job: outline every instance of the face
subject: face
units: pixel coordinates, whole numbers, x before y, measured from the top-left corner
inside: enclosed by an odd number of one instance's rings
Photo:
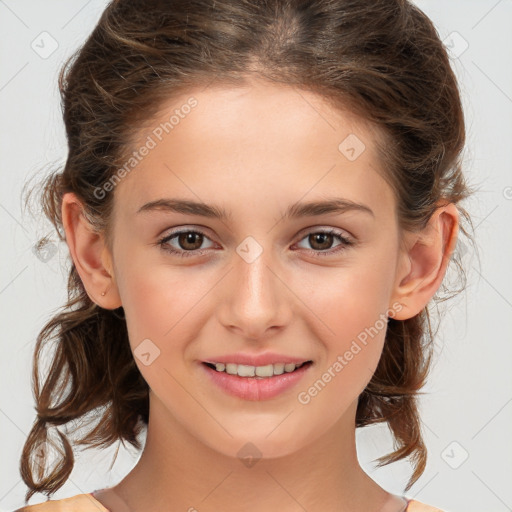
[[[260,81],[241,88],[209,87],[169,101],[134,146],[137,162],[115,187],[112,252],[113,272],[127,320],[130,342],[137,366],[151,389],[151,407],[204,444],[232,457],[249,441],[268,457],[284,456],[300,449],[331,430],[354,424],[355,404],[377,366],[385,338],[386,319],[400,307],[392,298],[400,258],[399,235],[394,194],[380,173],[381,165],[375,150],[375,133],[354,116],[333,110],[319,95]],[[267,366],[279,374],[279,363],[309,362],[293,372],[259,379],[219,373],[204,363],[239,363]],[[337,200],[339,209],[304,205]],[[207,204],[209,208],[191,208],[190,202]],[[253,369],[234,366],[236,372]]]

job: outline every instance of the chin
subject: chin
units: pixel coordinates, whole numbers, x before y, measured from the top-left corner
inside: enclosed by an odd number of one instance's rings
[[[319,428],[306,429],[303,422],[302,427],[292,424],[288,419],[283,422],[286,414],[280,415],[278,419],[270,421],[260,421],[259,426],[257,420],[252,419],[246,429],[244,425],[231,426],[227,421],[221,423],[231,435],[222,430],[220,435],[212,436],[212,431],[204,432],[200,437],[203,443],[224,456],[240,459],[248,458],[263,459],[273,459],[290,456],[300,451],[315,439],[314,432],[319,433]]]

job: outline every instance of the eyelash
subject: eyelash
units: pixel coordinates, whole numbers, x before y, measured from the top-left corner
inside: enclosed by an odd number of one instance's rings
[[[174,238],[182,234],[186,234],[190,233],[199,234],[206,238],[210,239],[203,231],[189,229],[172,233],[160,239],[157,243],[161,248],[163,250],[179,257],[202,256],[207,250],[198,249],[190,251],[178,250],[170,247],[167,243]],[[318,250],[308,250],[308,252],[313,252],[317,256],[321,256],[321,257],[338,254],[343,251],[348,247],[354,245],[354,242],[342,235],[342,233],[334,229],[326,229],[324,230],[312,231],[308,233],[297,242],[300,242],[312,234],[330,234],[335,236],[341,243],[333,250],[326,250],[322,251]]]

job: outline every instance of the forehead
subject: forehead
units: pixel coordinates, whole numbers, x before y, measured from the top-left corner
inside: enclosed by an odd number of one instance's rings
[[[198,200],[198,194],[214,195],[219,203],[233,203],[243,198],[250,203],[265,200],[278,204],[281,200],[292,204],[307,194],[306,199],[336,192],[351,200],[365,199],[371,202],[390,193],[380,175],[381,168],[376,149],[377,131],[351,112],[337,110],[321,96],[289,86],[258,81],[254,81],[240,88],[218,85],[188,91],[163,103],[158,113],[141,131],[133,147],[136,161],[116,190],[116,195],[128,198],[134,210],[144,202],[162,197],[166,193]]]

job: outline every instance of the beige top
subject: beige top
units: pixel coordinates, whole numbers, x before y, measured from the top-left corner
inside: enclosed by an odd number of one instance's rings
[[[79,494],[68,498],[57,500],[49,500],[45,502],[20,508],[13,512],[112,512],[104,507],[102,503],[95,499],[91,492],[86,494]],[[442,510],[419,502],[415,500],[408,500],[408,506],[404,512],[443,512]]]

